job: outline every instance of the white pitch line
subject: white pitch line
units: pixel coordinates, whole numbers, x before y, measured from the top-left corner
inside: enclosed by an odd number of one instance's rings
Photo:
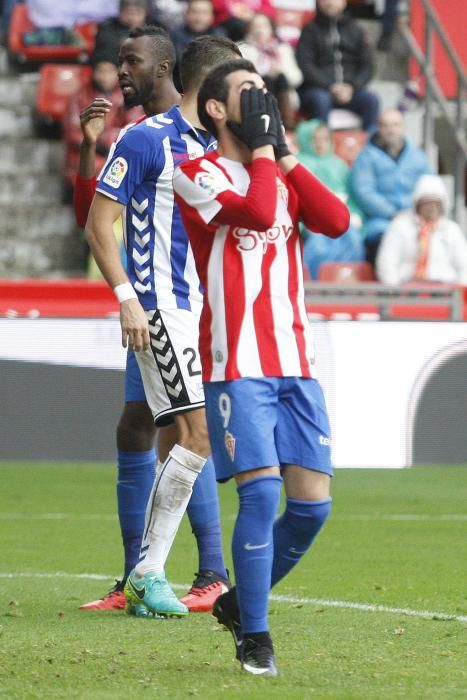
[[[117,520],[117,514],[84,514],[62,513],[0,513],[0,520],[8,521],[9,520],[66,520],[101,521],[112,521]]]
[[[273,602],[297,605],[312,605],[316,606],[358,610],[366,612],[378,612],[390,614],[399,614],[418,618],[451,621],[455,621],[463,623],[467,623],[467,615],[456,615],[452,613],[410,609],[346,601],[324,599],[271,594],[270,598]],[[109,581],[113,578],[107,575],[88,573],[69,573],[65,572],[47,573],[0,573],[0,579],[29,578],[53,578],[80,579]],[[171,584],[174,589],[183,590],[189,588],[190,584]]]
[[[445,522],[467,521],[467,514],[456,513],[435,515],[427,514],[336,514],[331,517],[336,521],[370,521],[374,522],[383,521],[396,522],[400,521]],[[117,521],[117,514],[100,514],[52,513],[31,513],[5,512],[0,514],[0,520],[4,521],[25,520],[39,520],[52,521],[67,520],[90,521]],[[236,513],[225,517],[228,520],[236,520]]]
[[[467,514],[442,514],[438,515],[422,514],[347,514],[339,515],[340,514],[332,516],[332,520],[361,521],[444,521],[467,521]]]

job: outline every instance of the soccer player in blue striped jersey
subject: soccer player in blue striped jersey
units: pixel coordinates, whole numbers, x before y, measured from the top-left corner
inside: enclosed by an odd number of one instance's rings
[[[162,453],[148,505],[140,561],[128,578],[126,592],[130,603],[144,603],[151,612],[179,616],[186,614],[187,608],[177,600],[165,578],[165,563],[194,484],[210,452],[205,419],[198,346],[198,327],[202,298],[193,258],[174,198],[172,183],[173,169],[185,159],[198,157],[214,146],[212,138],[202,129],[197,117],[197,91],[208,70],[223,61],[242,56],[231,41],[218,37],[203,37],[191,43],[185,53],[180,68],[184,94],[181,106],[147,119],[130,129],[119,142],[101,174],[86,229],[91,249],[104,276],[119,300],[123,345],[136,352],[146,394],[156,425],[163,426],[174,419],[177,430],[177,441],[166,456]],[[122,268],[111,225],[122,214],[128,261],[126,271]]]

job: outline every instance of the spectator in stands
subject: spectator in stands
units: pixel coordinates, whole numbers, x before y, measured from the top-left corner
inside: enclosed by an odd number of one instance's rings
[[[293,129],[296,121],[294,104],[298,107],[298,101],[295,97],[293,89],[298,87],[302,81],[302,74],[296,62],[294,53],[290,45],[279,40],[276,34],[274,21],[269,15],[259,12],[249,22],[246,36],[240,46],[243,56],[252,62],[263,79],[268,90],[275,95],[278,101],[283,123],[286,129]]]
[[[421,176],[432,172],[428,160],[424,152],[410,143],[405,136],[405,127],[402,115],[396,110],[386,110],[380,114],[378,131],[372,136],[355,161],[351,170],[351,184],[354,195],[366,218],[364,226],[364,234],[367,260],[374,264],[379,244],[392,219],[402,210],[409,208],[414,187]]]
[[[128,37],[130,30],[144,25],[146,20],[147,12],[147,4],[146,0],[120,0],[119,11],[118,16],[107,20],[99,25],[96,37],[95,49],[97,53],[104,52],[108,55],[113,55],[117,61],[121,42]]]
[[[177,63],[179,63],[181,56],[185,49],[192,40],[204,35],[223,34],[222,30],[214,27],[214,13],[212,0],[189,0],[185,15],[185,20],[182,26],[170,32],[173,43],[176,51]]]
[[[170,33],[181,26],[184,22],[187,5],[186,0],[148,0],[148,23],[165,28]]]
[[[27,0],[29,18],[35,27],[34,31],[25,33],[23,41],[28,45],[74,44],[81,41],[80,37],[73,32],[74,25],[90,22],[99,22],[117,14],[118,10],[118,0],[65,0],[59,3],[54,0]]]
[[[83,86],[69,101],[63,122],[63,133],[67,151],[65,171],[65,177],[71,183],[77,170],[82,134],[80,119],[80,113],[98,97],[105,98],[109,105],[106,120],[106,129],[96,143],[96,155],[97,169],[100,170],[106,159],[111,145],[116,139],[122,127],[136,117],[142,115],[142,110],[127,112],[124,105],[123,95],[118,85],[118,76],[117,61],[112,51],[108,54],[102,51],[95,52],[91,58],[92,74],[89,83]]]
[[[377,256],[376,268],[378,279],[386,284],[395,285],[411,281],[422,281],[467,284],[467,241],[458,224],[447,218],[449,206],[447,193],[443,182],[438,175],[423,175],[418,181],[413,196],[413,208],[399,214],[394,218],[384,236]]]
[[[269,0],[213,0],[213,4],[215,16],[215,24],[223,27],[228,37],[234,41],[238,42],[244,39],[247,33],[248,25],[256,14],[260,12],[274,18],[275,11],[273,6]]]
[[[361,212],[351,193],[349,180],[350,168],[345,162],[335,154],[333,149],[332,132],[326,124],[317,120],[311,120],[300,123],[296,130],[297,141],[299,148],[297,159],[348,206],[351,216],[351,223],[347,232],[338,239],[331,239],[317,232],[311,232],[303,227],[302,232],[305,241],[304,246],[304,260],[313,279],[317,278],[320,265],[324,262],[356,262],[364,259],[364,249],[361,228],[362,221]]]
[[[363,129],[370,131],[376,127],[379,105],[377,96],[365,88],[373,74],[373,53],[360,26],[346,12],[347,0],[317,0],[317,16],[303,28],[296,50],[297,61],[304,77],[304,82],[300,92],[302,110],[309,116],[326,121],[332,108],[344,108],[357,113],[362,119]]]
[[[377,44],[377,49],[381,51],[387,51],[391,50],[393,37],[396,29],[397,18],[399,13],[399,0],[385,0],[384,8],[381,20],[382,26],[380,35]]]

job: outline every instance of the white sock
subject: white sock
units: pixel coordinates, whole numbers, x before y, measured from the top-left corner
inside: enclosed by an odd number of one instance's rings
[[[141,576],[150,571],[159,574],[163,572],[167,558],[192,493],[193,485],[207,460],[176,444],[171,450],[168,457],[161,468],[157,467],[157,475],[152,489],[147,508],[144,534],[141,551],[145,553],[145,558],[136,565],[135,569],[136,575]]]

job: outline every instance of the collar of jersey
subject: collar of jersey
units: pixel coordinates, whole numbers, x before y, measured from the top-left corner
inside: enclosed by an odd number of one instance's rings
[[[189,133],[199,142],[205,147],[210,145],[211,142],[205,143],[203,138],[193,126],[181,115],[179,106],[175,105],[166,113],[168,117],[172,119],[177,128],[180,133]]]

